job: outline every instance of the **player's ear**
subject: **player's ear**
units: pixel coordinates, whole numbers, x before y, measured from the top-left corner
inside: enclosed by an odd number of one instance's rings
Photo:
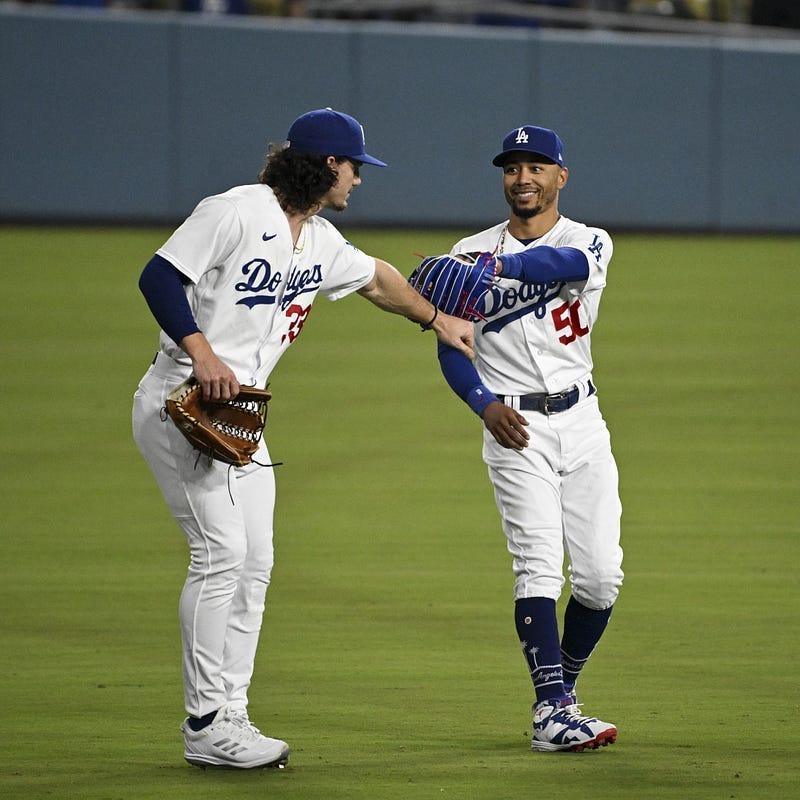
[[[567,167],[562,167],[559,172],[558,187],[560,189],[564,188],[567,182],[568,178],[569,171]]]

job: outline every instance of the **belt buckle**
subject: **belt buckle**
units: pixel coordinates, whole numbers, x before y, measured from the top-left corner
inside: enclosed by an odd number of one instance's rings
[[[543,399],[543,411],[545,415],[549,416],[557,412],[555,410],[551,410],[549,405],[551,401],[557,401],[563,398],[561,393],[557,395],[546,395]]]
[[[564,409],[555,409],[551,410],[549,405],[552,400],[553,404],[562,402],[569,397],[570,391],[566,391],[557,394],[547,395],[543,398],[543,411],[547,417]]]

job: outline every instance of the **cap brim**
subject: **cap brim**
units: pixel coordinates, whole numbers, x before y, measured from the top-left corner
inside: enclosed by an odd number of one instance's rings
[[[530,155],[535,155],[545,159],[550,162],[557,165],[562,166],[558,161],[554,161],[551,157],[546,154],[533,150],[519,149],[521,150],[513,150],[505,151],[495,156],[492,161],[493,166],[502,167],[504,164],[513,153],[526,153]]]
[[[380,167],[387,167],[387,164],[365,153],[356,156],[352,156],[353,160],[358,161],[364,164],[368,164]]]

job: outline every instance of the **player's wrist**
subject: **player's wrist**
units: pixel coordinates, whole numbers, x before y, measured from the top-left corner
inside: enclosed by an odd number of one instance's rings
[[[522,276],[523,270],[523,260],[521,256],[517,254],[503,254],[496,257],[499,266],[496,275],[506,278],[519,280]]]
[[[479,385],[470,390],[464,399],[475,414],[482,418],[485,410],[492,402],[499,402],[498,397],[491,392],[488,388],[483,385]]]
[[[421,331],[427,331],[433,329],[434,324],[437,320],[439,312],[438,306],[433,306],[434,310],[429,322],[425,322],[419,323]]]

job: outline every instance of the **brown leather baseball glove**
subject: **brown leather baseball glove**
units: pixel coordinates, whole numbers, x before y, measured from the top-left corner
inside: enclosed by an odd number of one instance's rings
[[[170,392],[166,400],[166,410],[180,431],[195,448],[212,458],[237,466],[244,466],[250,463],[258,447],[266,421],[268,400],[273,396],[268,390],[243,385],[238,395],[229,401],[212,401],[203,399],[200,385],[193,376]]]

